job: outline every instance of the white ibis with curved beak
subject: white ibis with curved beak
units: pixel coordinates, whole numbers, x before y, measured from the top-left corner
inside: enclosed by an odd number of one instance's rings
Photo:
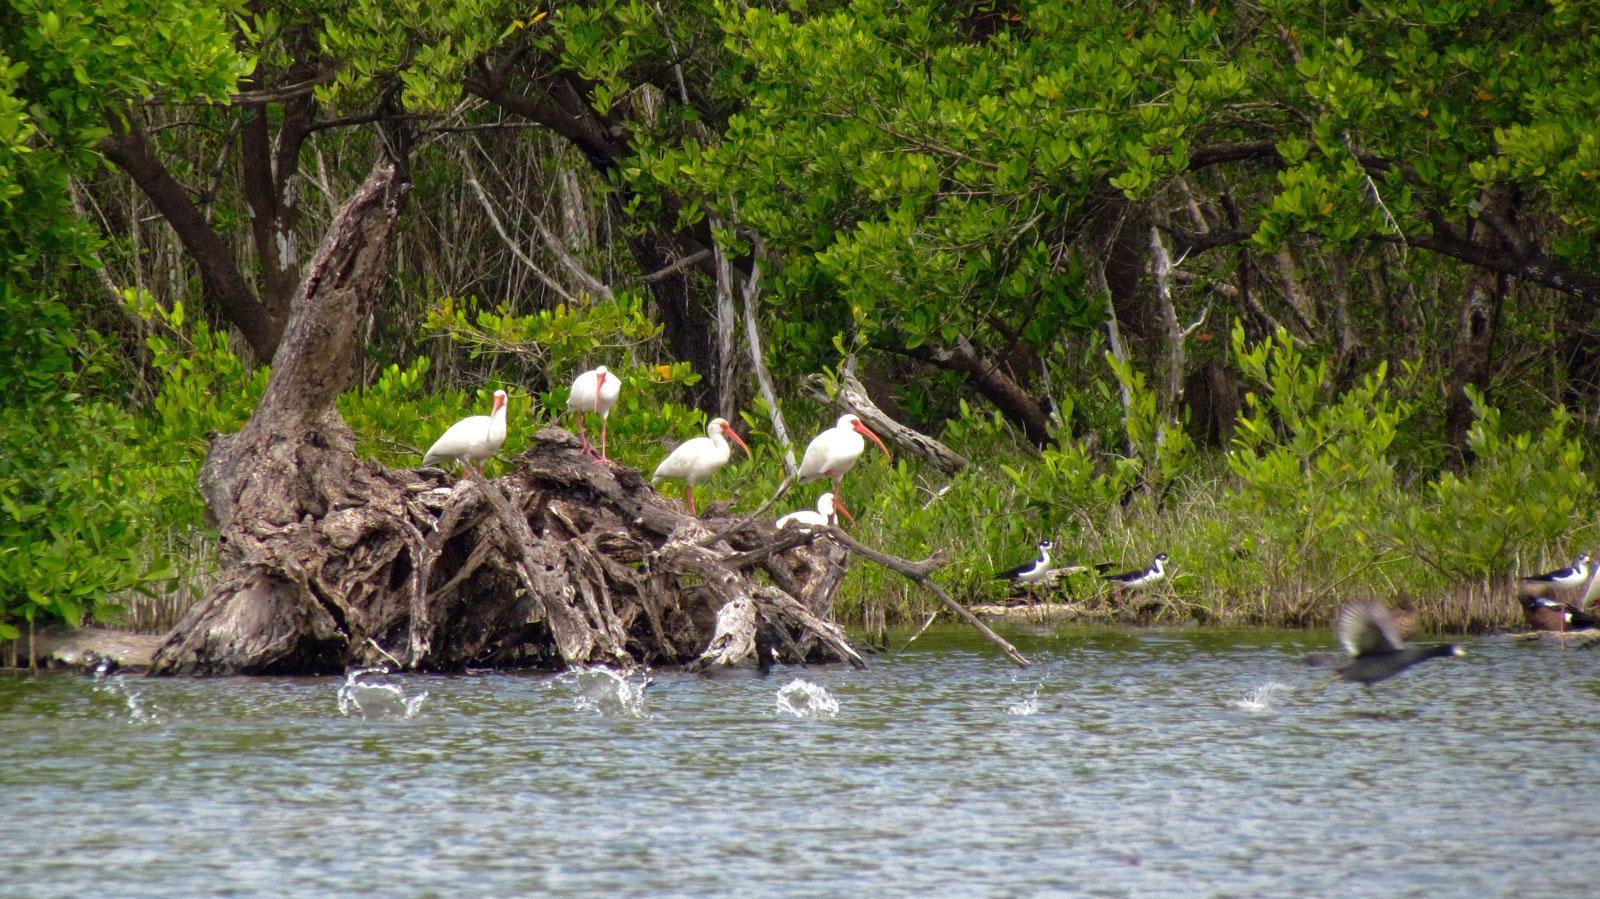
[[[746,453],[747,458],[753,458],[748,447],[725,419],[717,418],[708,423],[706,436],[693,438],[681,444],[659,464],[652,476],[652,484],[664,479],[683,480],[686,484],[686,503],[689,514],[695,515],[694,486],[709,479],[729,461],[731,450],[728,439],[734,440]]]
[[[825,492],[819,496],[815,511],[801,510],[784,515],[777,520],[776,527],[782,529],[788,526],[805,527],[820,527],[835,524],[835,512],[845,516],[854,527],[856,522],[851,514],[833,492]]]
[[[422,464],[426,466],[449,460],[459,461],[464,466],[490,458],[502,447],[507,435],[506,411],[507,393],[503,390],[495,390],[491,415],[470,416],[455,423],[430,447],[424,456]]]
[[[798,482],[803,483],[824,476],[831,478],[836,502],[841,491],[841,477],[851,469],[864,450],[864,436],[878,445],[887,459],[893,458],[880,438],[854,414],[844,414],[838,419],[834,427],[824,431],[812,440],[807,447],[798,474]]]
[[[602,461],[609,461],[606,451],[608,416],[619,395],[621,379],[608,371],[604,365],[578,375],[572,384],[567,405],[569,413],[577,414],[582,452],[592,454],[593,449],[586,438],[584,412],[598,413],[602,419],[601,451],[598,458]]]

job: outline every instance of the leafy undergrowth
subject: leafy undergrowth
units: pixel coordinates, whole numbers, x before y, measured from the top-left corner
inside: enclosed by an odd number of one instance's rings
[[[1121,452],[1097,451],[1069,433],[1074,417],[1069,396],[1057,443],[1037,453],[998,417],[962,405],[939,437],[974,463],[951,478],[900,454],[889,464],[872,448],[845,480],[844,499],[860,522],[855,537],[899,556],[918,558],[940,551],[949,561],[936,577],[971,604],[1004,601],[1010,588],[992,573],[1029,559],[1040,536],[1056,541],[1056,564],[1146,565],[1158,551],[1170,554],[1170,582],[1137,601],[1115,601],[1093,574],[1074,575],[1044,601],[1073,602],[1083,615],[1141,622],[1300,625],[1329,622],[1337,606],[1350,599],[1413,596],[1429,628],[1460,631],[1509,624],[1517,607],[1506,595],[1511,573],[1564,564],[1594,537],[1586,516],[1596,493],[1566,413],[1556,409],[1537,431],[1513,434],[1479,395],[1470,440],[1475,462],[1460,471],[1418,471],[1405,426],[1416,406],[1381,366],[1338,394],[1324,369],[1284,338],[1249,346],[1236,330],[1232,355],[1250,387],[1228,451],[1198,451],[1178,423],[1161,421],[1137,372],[1112,369],[1133,396],[1114,439]],[[214,563],[195,481],[211,434],[240,428],[262,392],[267,373],[242,367],[225,338],[181,313],[145,308],[156,334],[146,341],[163,376],[153,399],[138,412],[69,395],[50,408],[6,413],[0,490],[8,515],[0,521],[1,638],[14,637],[22,621],[96,619],[144,630],[168,627],[209,585]],[[549,388],[531,391],[508,379],[488,377],[469,392],[434,387],[427,357],[383,371],[371,384],[342,398],[341,411],[357,432],[359,451],[392,466],[414,465],[435,436],[461,415],[485,412],[493,389],[510,390],[510,437],[488,473],[496,475],[539,426],[560,419],[570,376],[603,360],[624,379],[623,397],[610,417],[612,458],[649,473],[673,443],[702,432],[705,415],[674,402],[688,369],[612,345],[569,319],[593,313],[628,319],[634,338],[649,337],[646,320],[603,309],[514,322],[545,348]],[[868,563],[850,571],[837,610],[843,622],[874,629],[927,617],[936,607],[914,584]],[[755,454],[728,466],[699,492],[703,502],[729,501],[737,511],[754,508],[778,486],[784,465],[763,409],[736,423]],[[832,411],[794,402],[787,409],[792,432],[808,436],[831,424]],[[772,514],[811,507],[826,483],[796,487]]]

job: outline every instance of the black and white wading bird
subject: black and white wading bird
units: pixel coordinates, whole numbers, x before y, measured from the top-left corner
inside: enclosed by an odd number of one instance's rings
[[[1530,597],[1545,596],[1554,591],[1569,592],[1585,587],[1589,579],[1590,567],[1590,555],[1584,554],[1578,556],[1572,566],[1541,574],[1521,578],[1519,585],[1521,595]]]
[[[1123,591],[1138,591],[1147,589],[1166,579],[1165,563],[1169,560],[1167,554],[1161,553],[1155,556],[1150,567],[1102,576],[1104,580],[1111,582],[1114,592],[1119,593]]]
[[[1332,669],[1340,679],[1369,686],[1394,675],[1419,662],[1433,658],[1464,655],[1464,650],[1450,643],[1427,646],[1408,646],[1400,636],[1396,623],[1389,609],[1376,602],[1348,604],[1340,609],[1337,622],[1339,639],[1345,650],[1344,654],[1316,654],[1307,659],[1308,664]]]
[[[1042,580],[1050,573],[1050,552],[1053,548],[1053,542],[1048,539],[1042,539],[1037,543],[1038,557],[1032,561],[995,574],[996,579],[1009,580],[1015,585],[1028,588]]]
[[[1592,617],[1575,606],[1542,596],[1536,597],[1523,596],[1518,598],[1522,606],[1526,622],[1532,630],[1562,632],[1571,629],[1585,629],[1594,627],[1596,623]]]

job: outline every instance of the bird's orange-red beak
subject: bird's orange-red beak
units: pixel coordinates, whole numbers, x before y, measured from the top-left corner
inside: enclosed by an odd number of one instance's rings
[[[836,512],[842,514],[850,523],[852,527],[856,527],[856,521],[853,516],[836,495],[833,501],[833,507]]]
[[[873,441],[882,451],[886,458],[892,460],[892,456],[880,438],[862,422],[858,419],[851,424],[854,430]]]
[[[746,444],[738,434],[732,429],[731,425],[723,424],[723,431],[724,435],[732,440],[744,450],[748,459],[753,459],[753,455]]]
[[[596,386],[595,403],[597,410],[600,402],[601,391],[608,373],[602,372],[597,374],[596,381]]]
[[[503,394],[497,393],[493,398],[493,402],[491,416],[498,413],[507,403],[507,397]]]

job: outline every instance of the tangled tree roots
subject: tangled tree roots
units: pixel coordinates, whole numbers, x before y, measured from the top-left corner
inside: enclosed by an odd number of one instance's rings
[[[724,540],[711,541],[719,521],[693,519],[654,492],[637,471],[584,458],[567,432],[546,428],[515,463],[513,473],[490,484],[478,477],[450,486],[438,471],[392,472],[365,465],[357,477],[337,479],[361,500],[252,536],[259,542],[219,587],[187,616],[157,653],[153,670],[160,673],[327,672],[355,665],[386,664],[419,670],[587,664],[733,663],[754,655],[756,642],[768,643],[787,659],[862,661],[826,616],[845,569],[846,552],[826,537],[797,545],[779,539],[768,522],[752,522]]]
[[[394,166],[382,160],[336,216],[295,297],[264,398],[242,431],[216,440],[202,470],[200,487],[218,529],[223,578],[168,636],[152,660],[151,673],[316,673],[384,663],[412,670],[458,670],[473,666],[663,663],[731,664],[771,648],[791,660],[832,659],[863,662],[827,617],[850,551],[900,571],[929,587],[954,613],[971,618],[926,576],[938,562],[909,563],[863,547],[841,532],[776,534],[764,518],[722,523],[691,518],[657,495],[636,472],[581,457],[573,437],[553,428],[539,432],[508,475],[491,484],[478,477],[453,485],[437,470],[395,471],[356,459],[353,432],[338,414],[336,401],[353,368],[361,313],[384,276],[392,229],[407,191]],[[972,620],[1019,664],[1027,664],[1013,648]]]

